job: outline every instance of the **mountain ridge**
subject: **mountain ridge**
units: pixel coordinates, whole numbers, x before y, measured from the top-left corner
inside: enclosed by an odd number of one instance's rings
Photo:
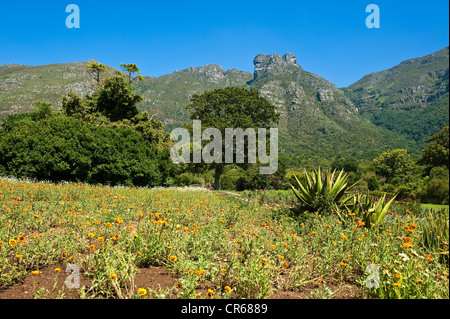
[[[405,67],[411,68],[414,77],[422,77],[427,74],[426,64],[419,58],[407,60],[392,68],[391,74],[386,70],[369,74],[346,88],[339,88],[333,83],[313,73],[304,70],[299,64],[297,58],[291,53],[266,55],[261,53],[254,57],[254,72],[240,71],[233,68],[226,70],[218,64],[191,67],[158,77],[145,76],[143,81],[134,83],[135,91],[145,98],[138,107],[163,121],[168,131],[183,125],[189,120],[189,113],[185,108],[193,94],[199,94],[208,90],[233,86],[259,90],[261,94],[277,107],[277,111],[281,114],[280,129],[281,153],[292,157],[346,155],[370,158],[389,148],[406,148],[416,155],[420,154],[419,139],[410,138],[406,133],[378,122],[380,118],[372,114],[380,107],[380,95],[383,103],[392,95],[395,99],[398,92],[390,90],[384,96],[382,89],[377,88],[376,99],[371,98],[371,84],[386,78],[401,75]],[[85,66],[86,62],[77,62],[54,64],[43,66],[28,66],[9,64],[0,67],[0,119],[8,114],[24,112],[32,108],[32,100],[43,100],[52,104],[59,109],[61,97],[71,90],[82,96],[92,93],[95,83],[93,75],[88,72]],[[448,66],[446,71],[436,67],[439,72],[432,72],[433,76],[441,78],[440,90],[445,92],[436,99],[448,97]],[[442,55],[439,51],[430,55],[428,64],[437,59],[442,62]],[[423,91],[421,87],[408,91],[409,97]],[[396,83],[390,83],[384,87],[397,89]],[[409,80],[406,75],[406,83],[417,82],[416,78]],[[409,112],[408,107],[404,107],[403,112]],[[419,122],[423,120],[418,117],[414,120]],[[441,121],[435,126],[446,124]]]

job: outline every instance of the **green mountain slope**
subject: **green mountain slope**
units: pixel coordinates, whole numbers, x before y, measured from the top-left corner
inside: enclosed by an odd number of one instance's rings
[[[344,89],[346,94],[360,110],[360,114],[378,126],[383,127],[406,136],[410,139],[416,141],[419,146],[423,146],[428,136],[432,135],[438,132],[449,123],[449,112],[448,108],[449,98],[449,48],[447,47],[437,52],[423,57],[407,60],[388,70],[367,75],[357,82]]]
[[[277,106],[281,115],[281,153],[285,155],[305,157],[318,156],[325,158],[338,155],[350,155],[360,158],[373,158],[382,150],[391,148],[404,147],[414,150],[415,144],[385,129],[377,127],[360,116],[357,108],[345,95],[343,91],[339,89],[332,83],[316,75],[302,69],[297,60],[292,54],[288,53],[282,57],[277,54],[267,56],[260,54],[254,59],[255,69],[254,78],[250,83],[250,87],[261,91],[264,96]]]
[[[138,94],[144,96],[144,101],[140,103],[140,108],[144,110],[148,110],[151,115],[157,117],[170,129],[181,126],[189,120],[189,113],[185,108],[190,102],[190,97],[194,94],[199,94],[205,91],[230,86],[245,87],[247,82],[253,78],[250,73],[232,69],[225,71],[220,65],[207,65],[200,67],[193,67],[156,78],[154,77],[145,77],[144,81],[135,83],[135,88]]]
[[[66,63],[38,66],[27,66],[15,64],[9,64],[0,66],[0,119],[5,118],[7,115],[27,112],[34,107],[33,101],[39,100],[51,103],[57,109],[61,107],[61,97],[71,91],[81,96],[88,94],[92,94],[96,83],[93,75],[86,69],[86,64],[95,61],[91,60],[87,62]],[[109,71],[112,72],[113,68],[108,66]]]

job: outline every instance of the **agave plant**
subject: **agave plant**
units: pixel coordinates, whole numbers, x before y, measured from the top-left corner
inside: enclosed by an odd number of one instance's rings
[[[297,188],[290,184],[290,185],[296,197],[300,203],[300,208],[310,212],[314,212],[318,211],[322,212],[329,211],[334,207],[341,207],[350,197],[344,199],[344,194],[357,184],[349,186],[348,182],[349,174],[344,172],[343,170],[338,174],[336,174],[336,170],[331,173],[329,171],[321,172],[320,168],[309,173],[305,171],[304,175],[306,179],[306,181],[303,185],[294,174]]]
[[[373,201],[369,195],[369,193],[365,194],[353,194],[352,201],[349,197],[344,205],[347,211],[351,213],[357,217],[361,218],[367,228],[374,226],[379,226],[384,219],[389,210],[389,208],[395,199],[397,195],[396,195],[386,203],[386,193],[376,202]],[[343,215],[338,211],[339,216],[343,219]]]

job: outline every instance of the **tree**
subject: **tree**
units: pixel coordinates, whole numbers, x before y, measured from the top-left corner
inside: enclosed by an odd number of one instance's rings
[[[114,76],[109,76],[104,80],[104,85],[100,86],[98,90],[94,95],[96,106],[96,110],[101,113],[114,122],[124,119],[131,119],[140,113],[137,107],[137,103],[143,100],[143,97],[135,93],[130,82],[128,82],[123,74],[117,71]]]
[[[446,126],[438,133],[428,138],[430,145],[422,150],[422,157],[420,161],[423,164],[427,166],[427,173],[428,175],[433,167],[442,166],[447,166],[447,170],[449,167],[449,126]]]
[[[80,118],[82,119],[86,119],[87,115],[93,113],[95,110],[95,104],[92,97],[81,98],[81,97],[71,91],[67,95],[63,97],[62,102],[62,112],[66,115],[72,117]]]
[[[200,95],[192,95],[191,102],[186,108],[191,110],[190,118],[193,120],[200,120],[202,129],[214,128],[220,131],[222,136],[221,147],[222,152],[225,145],[225,129],[235,129],[239,128],[246,129],[251,128],[256,130],[260,128],[268,129],[279,120],[279,115],[273,105],[260,95],[259,91],[233,87],[227,87],[206,92]],[[222,161],[219,163],[214,162],[210,164],[200,163],[201,168],[214,169],[214,189],[220,189],[220,177],[226,164]],[[246,162],[238,165],[246,166]],[[192,126],[189,127],[192,133]],[[248,149],[248,140],[246,144]]]
[[[86,65],[89,70],[93,73],[94,73],[98,84],[100,84],[100,77],[101,73],[107,72],[108,74],[108,71],[105,65],[98,62],[94,62],[90,64],[88,64]]]
[[[144,78],[141,74],[139,69],[136,64],[125,64],[121,63],[120,65],[123,69],[123,70],[129,74],[127,74],[128,82],[130,83],[135,80],[137,79],[141,82]],[[138,74],[137,76],[134,74]]]
[[[410,156],[405,149],[394,149],[396,150],[387,151],[383,153],[372,161],[377,175],[384,177],[389,181],[396,177],[404,178],[413,168],[414,164]]]

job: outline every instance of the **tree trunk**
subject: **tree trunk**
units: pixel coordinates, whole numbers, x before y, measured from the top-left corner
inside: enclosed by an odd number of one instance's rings
[[[220,190],[220,177],[223,171],[223,167],[220,165],[216,165],[215,170],[214,191],[215,190]]]

